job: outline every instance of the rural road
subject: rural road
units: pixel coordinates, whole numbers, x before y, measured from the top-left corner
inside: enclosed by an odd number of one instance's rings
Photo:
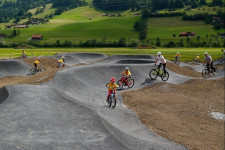
[[[113,75],[118,80],[120,77],[119,73],[123,71],[125,66],[129,66],[135,81],[134,89],[138,89],[161,81],[161,79],[153,81],[149,79],[148,73],[150,69],[154,68],[153,63],[156,57],[152,56],[135,56],[117,55],[109,57],[103,54],[79,53],[77,54],[65,54],[66,58],[66,63],[69,67],[59,71],[51,81],[41,85],[12,85],[4,87],[0,89],[0,150],[46,150],[99,149],[106,150],[110,149],[119,150],[123,150],[127,149],[132,150],[180,150],[188,148],[161,137],[157,135],[140,123],[135,112],[125,107],[118,91],[117,94],[118,103],[115,109],[108,108],[106,102],[107,90],[105,86]],[[15,75],[21,75],[26,76],[29,72],[30,67],[21,61],[15,60],[1,61],[0,66],[4,68],[0,73],[0,77]],[[169,71],[170,75],[169,83],[179,84],[191,79],[190,77],[186,77]],[[17,69],[7,69],[10,61],[14,63]],[[81,63],[88,64],[74,67],[72,66]],[[224,71],[221,71],[220,76],[224,76]],[[63,54],[60,54],[54,58],[58,58]]]

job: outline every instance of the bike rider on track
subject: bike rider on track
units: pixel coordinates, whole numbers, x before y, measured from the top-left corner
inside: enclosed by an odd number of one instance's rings
[[[176,62],[181,56],[179,52],[178,51],[175,57]]]
[[[126,67],[125,69],[121,74],[126,76],[125,80],[127,84],[128,79],[131,77],[131,73],[129,69],[129,67]]]
[[[40,64],[40,58],[37,58],[36,62],[35,60],[34,62],[34,66],[36,71],[38,71]]]
[[[213,66],[212,57],[209,55],[208,54],[206,51],[204,54],[205,55],[204,60],[204,65],[206,62],[206,66],[208,70],[212,69],[213,71]]]
[[[65,66],[64,62],[65,58],[64,60],[62,56],[60,60],[58,60],[58,68],[63,67]]]
[[[225,50],[222,49],[221,52],[222,50],[223,54],[222,58],[225,58]]]
[[[109,84],[107,86],[108,90],[107,103],[109,99],[109,97],[113,91],[114,95],[116,95],[116,89],[119,87],[115,82],[116,79],[113,77],[112,77]]]
[[[158,52],[157,55],[155,63],[155,66],[159,60],[160,62],[159,66],[158,64],[158,69],[162,68],[160,67],[163,66],[164,75],[166,75],[166,59],[162,56],[161,52]]]

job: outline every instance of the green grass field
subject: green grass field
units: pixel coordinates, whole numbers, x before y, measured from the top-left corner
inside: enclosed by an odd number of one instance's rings
[[[122,12],[108,12],[109,13],[113,13],[117,15],[120,13],[123,17],[103,17],[104,12],[101,11],[89,6],[86,6],[73,9],[65,12],[58,16],[54,16],[54,17],[50,22],[46,24],[36,25],[31,26],[27,29],[20,29],[20,35],[13,38],[0,39],[0,41],[13,42],[19,42],[23,43],[29,41],[31,36],[34,35],[39,34],[43,35],[43,40],[39,41],[40,44],[49,43],[54,43],[59,39],[61,44],[66,40],[77,43],[83,41],[95,39],[101,41],[104,37],[108,41],[117,41],[124,36],[128,41],[136,40],[137,42],[139,38],[139,33],[132,28],[135,22],[142,18],[139,16],[135,17],[132,15],[136,12],[130,12],[130,10]],[[170,41],[178,41],[181,39],[178,37],[179,33],[189,31],[196,32],[196,36],[201,36],[202,41],[207,35],[217,35],[218,32],[224,32],[224,30],[214,30],[212,26],[203,22],[205,21],[183,21],[181,17],[162,17],[158,18],[150,18],[148,22],[148,35],[147,39],[155,43],[156,38],[159,37],[162,44],[167,43]],[[42,17],[47,14],[55,10],[52,8],[52,4],[47,4],[44,13],[40,14],[34,17]],[[14,29],[9,30],[7,29],[0,29],[0,33],[4,33],[10,35]],[[172,35],[174,34],[178,35],[174,38]]]
[[[46,49],[27,49],[26,51],[28,56],[46,56],[53,55],[59,53],[73,53],[86,52],[97,53],[101,53],[109,55],[156,55],[157,52],[161,51],[162,53],[167,59],[172,60],[177,52],[180,52],[181,56],[181,61],[191,61],[195,56],[195,54],[199,54],[199,55],[202,60],[204,56],[204,52],[208,52],[213,58],[214,60],[222,56],[222,53],[220,48],[170,48],[150,49],[142,49],[122,48],[50,48]],[[19,57],[21,53],[21,49],[4,48],[0,48],[0,58],[9,58],[10,56],[15,57]]]

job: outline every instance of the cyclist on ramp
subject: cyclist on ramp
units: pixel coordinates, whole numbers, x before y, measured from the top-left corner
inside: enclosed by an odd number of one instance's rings
[[[163,66],[164,75],[165,73],[166,75],[166,58],[165,60],[164,56],[162,56],[161,52],[158,52],[157,55],[155,63],[155,66],[159,60],[160,64],[158,65],[158,69],[162,68],[160,67]]]

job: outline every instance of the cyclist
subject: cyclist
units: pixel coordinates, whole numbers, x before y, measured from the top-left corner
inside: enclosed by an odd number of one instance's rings
[[[181,56],[179,52],[178,51],[175,57],[175,61],[179,60]]]
[[[199,63],[200,62],[200,58],[198,54],[196,54],[195,59],[195,61]]]
[[[120,74],[125,75],[126,78],[125,79],[126,84],[128,80],[131,76],[131,71],[130,73],[129,67],[124,68],[126,69]]]
[[[22,50],[21,54],[22,58],[26,58],[27,57],[26,54],[25,50]]]
[[[56,68],[64,67],[65,64],[64,63],[63,57],[62,56],[60,60],[58,60],[58,67]]]
[[[204,65],[206,62],[206,66],[208,70],[212,69],[213,71],[214,67],[213,66],[212,57],[209,55],[208,54],[206,51],[204,54],[205,55],[204,60]]]
[[[65,56],[64,54],[61,58],[63,61],[64,64],[65,62]]]
[[[224,53],[223,54],[222,58],[225,58],[225,50],[220,50]]]
[[[160,64],[158,65],[158,69],[162,68],[160,67],[163,66],[164,75],[166,75],[166,59],[162,56],[161,52],[158,52],[157,55],[155,63],[155,66],[157,62],[160,61]]]
[[[113,77],[112,77],[109,84],[107,85],[108,91],[107,102],[109,99],[109,97],[113,91],[114,95],[116,95],[116,89],[119,87],[115,82],[116,79]]]
[[[35,60],[34,62],[34,66],[36,71],[38,71],[40,64],[40,58],[37,58],[36,62]]]

